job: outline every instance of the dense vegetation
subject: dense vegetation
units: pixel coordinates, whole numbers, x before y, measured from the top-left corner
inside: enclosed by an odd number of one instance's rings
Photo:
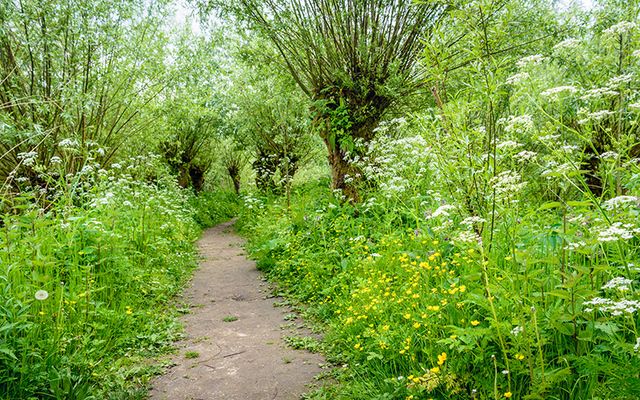
[[[281,0],[193,1],[201,24],[176,23],[175,5],[165,2],[51,0],[0,2],[0,315],[0,398],[145,398],[144,383],[161,368],[146,360],[167,348],[180,332],[170,302],[197,264],[193,244],[202,228],[239,213],[239,225],[259,266],[327,332],[322,347],[333,364],[333,383],[307,396],[318,399],[635,399],[640,391],[639,273],[640,201],[640,32],[638,3],[612,0],[570,7],[543,0],[412,1],[406,0]]]

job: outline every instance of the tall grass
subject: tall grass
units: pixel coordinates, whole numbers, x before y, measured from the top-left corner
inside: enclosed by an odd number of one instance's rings
[[[178,187],[173,177],[165,173],[155,157],[138,157],[116,165],[109,172],[95,168],[85,169],[86,176],[52,178],[46,194],[39,190],[4,200],[13,212],[3,214],[0,229],[0,399],[77,399],[146,398],[144,384],[149,376],[161,368],[145,360],[170,345],[180,332],[173,313],[168,311],[168,302],[181,287],[196,265],[196,256],[193,244],[203,225],[212,224],[230,216],[234,206],[225,207],[229,202],[213,202],[213,194],[199,199]]]
[[[637,127],[640,117],[637,88],[640,70],[636,23],[620,21],[582,40],[564,40],[546,54],[537,54],[517,60],[487,58],[465,71],[470,83],[458,91],[450,90],[448,101],[422,113],[387,122],[378,128],[378,139],[358,153],[357,161],[371,186],[363,188],[363,204],[343,204],[340,194],[315,187],[301,187],[290,211],[279,203],[246,198],[244,225],[250,239],[250,250],[263,269],[328,325],[327,350],[337,365],[340,385],[317,392],[314,398],[377,399],[635,399],[640,391],[639,273],[640,197]]]

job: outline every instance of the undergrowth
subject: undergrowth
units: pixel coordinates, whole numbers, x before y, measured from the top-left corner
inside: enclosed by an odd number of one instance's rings
[[[146,398],[145,384],[151,375],[163,368],[148,360],[153,356],[168,349],[181,332],[169,300],[181,289],[195,267],[197,259],[194,244],[202,228],[231,217],[235,213],[234,198],[222,193],[208,193],[197,197],[178,187],[173,177],[166,173],[156,157],[147,156],[112,166],[109,172],[89,166],[75,177],[43,174],[50,181],[46,189],[21,188],[22,194],[4,198],[5,210],[0,225],[0,318],[3,322],[0,334],[0,399],[105,399]]]

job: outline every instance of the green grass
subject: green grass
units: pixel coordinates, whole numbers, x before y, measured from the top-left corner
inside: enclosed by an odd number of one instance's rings
[[[160,176],[153,184],[114,172],[93,182],[90,189],[74,193],[60,192],[59,198],[43,210],[35,199],[26,195],[12,199],[11,207],[19,212],[3,214],[0,226],[0,370],[0,398],[108,399],[144,397],[144,387],[150,376],[161,370],[148,364],[147,359],[170,348],[180,332],[176,319],[178,311],[169,306],[169,301],[182,287],[195,267],[197,259],[194,243],[202,229],[193,217],[199,200],[179,189],[171,176]],[[228,199],[221,195],[206,195],[201,210],[206,207],[207,225],[228,217],[231,208],[213,212],[212,198]]]
[[[200,355],[200,353],[196,351],[186,351],[184,357],[187,359],[194,359],[199,357]]]
[[[555,226],[563,215],[553,208],[522,216],[517,231],[503,230],[492,249],[466,242],[451,243],[452,230],[437,232],[432,229],[441,221],[423,222],[417,234],[413,220],[401,217],[407,210],[396,203],[387,203],[372,213],[363,206],[340,205],[320,186],[308,185],[298,193],[289,212],[278,200],[269,204],[265,210],[246,209],[239,223],[250,239],[249,252],[290,301],[305,303],[306,313],[324,325],[327,331],[323,350],[337,368],[335,376],[339,383],[312,394],[308,398],[364,399],[387,398],[491,399],[496,398],[593,398],[630,399],[639,384],[640,359],[633,349],[637,336],[635,316],[612,317],[610,313],[589,311],[585,302],[602,294],[599,289],[619,273],[621,262],[638,262],[638,252],[632,244],[601,247],[591,258],[580,252],[565,254],[568,271],[561,271],[562,243],[558,241]],[[307,338],[290,337],[285,340],[294,348],[320,349],[319,344]],[[613,300],[626,297],[624,292],[608,293]],[[598,236],[580,238],[595,245]],[[582,208],[579,213],[599,211]],[[516,246],[509,250],[507,239]]]
[[[226,316],[223,318],[223,322],[228,322],[226,323],[233,322],[234,322],[238,320],[238,318],[237,316],[233,316],[229,315],[231,316]]]

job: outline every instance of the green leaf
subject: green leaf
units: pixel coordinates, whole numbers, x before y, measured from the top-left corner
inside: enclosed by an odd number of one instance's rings
[[[554,208],[558,208],[562,207],[562,203],[555,201],[553,202],[547,202],[541,205],[538,210],[541,211]]]
[[[567,205],[571,207],[578,208],[590,207],[593,206],[593,202],[589,201],[567,201]]]

